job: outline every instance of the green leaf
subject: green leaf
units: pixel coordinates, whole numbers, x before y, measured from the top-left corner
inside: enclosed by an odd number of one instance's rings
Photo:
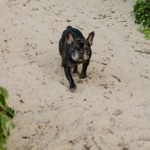
[[[145,39],[149,40],[150,39],[150,35]]]
[[[145,29],[143,26],[141,30],[144,31]]]
[[[140,24],[141,22],[137,20],[135,20],[135,23]]]
[[[147,23],[150,24],[150,20],[148,20]],[[150,19],[150,14],[149,17]]]
[[[144,21],[143,25],[147,25],[149,23],[145,22]]]
[[[139,3],[139,0],[137,0],[136,5],[140,4]]]
[[[145,38],[148,38],[149,35],[147,34],[146,33]]]
[[[139,25],[137,29],[139,32],[141,29],[141,25]]]
[[[7,150],[5,146],[3,150]]]
[[[0,94],[0,103],[4,106],[6,106],[6,103],[5,98],[3,94]]]
[[[6,138],[2,135],[0,135],[0,146],[2,149],[3,150],[6,146]]]
[[[14,125],[13,120],[10,120],[9,125],[9,126],[11,129],[15,128],[15,123]]]
[[[3,130],[7,131],[6,124],[8,120],[8,117],[6,115],[2,115],[1,120],[1,126]]]
[[[3,107],[3,109],[7,112],[7,116],[12,119],[14,115],[14,111],[11,107],[7,106]]]
[[[6,88],[2,87],[1,88],[1,93],[5,96],[6,100],[9,96],[8,90]]]

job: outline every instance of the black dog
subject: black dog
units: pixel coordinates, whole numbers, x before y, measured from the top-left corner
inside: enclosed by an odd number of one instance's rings
[[[62,65],[64,68],[65,73],[70,85],[70,90],[73,91],[76,89],[76,85],[73,80],[71,74],[71,68],[75,68],[73,70],[73,74],[78,74],[77,68],[78,64],[83,64],[83,67],[82,72],[80,76],[80,79],[86,78],[86,71],[89,64],[90,60],[92,54],[91,47],[95,33],[93,32],[90,33],[87,39],[85,39],[81,32],[77,29],[70,26],[68,26],[66,30],[62,33],[62,36],[59,42],[59,51],[62,58]]]

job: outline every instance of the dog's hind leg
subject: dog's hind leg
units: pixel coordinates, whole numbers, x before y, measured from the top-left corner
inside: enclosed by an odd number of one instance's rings
[[[79,75],[78,74],[78,70],[77,69],[78,65],[76,65],[73,69],[73,76]]]

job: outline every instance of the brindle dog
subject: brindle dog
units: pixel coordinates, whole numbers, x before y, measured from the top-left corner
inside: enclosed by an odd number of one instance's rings
[[[89,64],[90,60],[92,54],[91,47],[95,33],[93,32],[90,33],[87,39],[85,39],[81,32],[77,29],[70,26],[68,26],[66,30],[62,33],[62,36],[59,42],[59,51],[62,58],[62,65],[64,68],[65,73],[70,85],[70,90],[73,91],[76,89],[76,85],[73,80],[71,74],[71,68],[73,68],[73,74],[76,75],[78,74],[77,67],[79,66],[77,65],[82,63],[83,66],[82,71],[80,77],[80,79],[86,78],[86,71]]]

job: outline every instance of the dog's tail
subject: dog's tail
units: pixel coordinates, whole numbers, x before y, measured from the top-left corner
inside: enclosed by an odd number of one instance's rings
[[[67,29],[72,28],[72,26],[68,26]]]

